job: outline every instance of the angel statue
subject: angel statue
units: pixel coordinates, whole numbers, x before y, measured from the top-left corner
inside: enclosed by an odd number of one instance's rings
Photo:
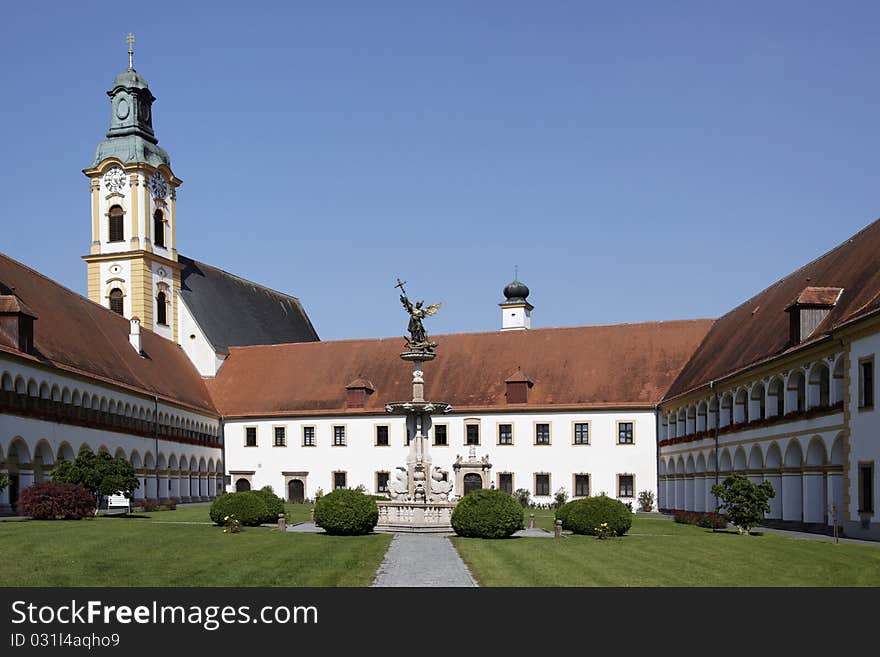
[[[425,351],[430,352],[438,345],[434,342],[429,341],[428,337],[423,325],[422,320],[426,317],[433,315],[440,309],[440,302],[423,308],[424,301],[420,300],[413,304],[408,298],[403,287],[404,283],[398,279],[398,285],[394,287],[400,287],[402,292],[400,299],[404,307],[410,315],[410,319],[407,327],[411,337],[407,339],[407,347],[414,351]]]

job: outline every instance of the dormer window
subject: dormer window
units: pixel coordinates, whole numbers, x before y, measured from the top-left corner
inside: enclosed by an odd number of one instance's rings
[[[154,232],[154,246],[165,247],[165,224],[163,212],[158,209],[153,213]]]
[[[346,403],[348,408],[363,408],[366,404],[368,398],[374,391],[374,386],[370,381],[362,377],[359,377],[346,386]]]
[[[789,315],[789,341],[791,346],[799,344],[813,335],[816,330],[839,300],[844,290],[838,287],[806,287],[790,305],[785,308]]]
[[[508,404],[524,404],[528,402],[529,391],[533,384],[532,380],[520,369],[516,369],[518,370],[505,380],[506,390],[506,399]]]
[[[120,205],[115,205],[110,208],[108,215],[108,242],[120,242],[124,240],[124,224],[123,226],[124,212]]]

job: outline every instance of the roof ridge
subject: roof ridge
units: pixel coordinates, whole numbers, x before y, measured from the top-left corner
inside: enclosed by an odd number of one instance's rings
[[[500,330],[488,331],[476,331],[456,333],[436,334],[431,334],[432,339],[455,337],[514,334],[525,333],[532,334],[540,332],[559,331],[567,331],[600,328],[630,327],[680,323],[713,322],[718,321],[714,318],[691,318],[678,320],[660,320],[641,322],[625,322],[621,323],[555,327],[532,328],[525,331],[504,331]],[[358,338],[348,338],[337,340],[324,340],[308,342],[295,342],[255,345],[231,345],[230,349],[241,350],[292,346],[345,344],[360,342],[379,342],[393,340],[404,340],[406,336],[395,336]]]
[[[278,295],[294,300],[298,305],[300,302],[299,298],[288,293],[280,291],[262,284],[243,277],[216,266],[179,254],[178,258],[182,257],[200,266],[209,268],[219,272],[225,275],[243,282],[263,289]]]
[[[722,319],[733,313],[742,307],[747,305],[758,297],[794,277],[799,273],[852,242],[862,234],[880,222],[880,218],[877,218],[852,235],[800,267],[770,284],[736,306],[717,319]],[[814,286],[817,287],[840,287],[828,285],[829,286]]]

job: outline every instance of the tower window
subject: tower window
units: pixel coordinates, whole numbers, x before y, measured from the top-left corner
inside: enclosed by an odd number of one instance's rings
[[[156,302],[157,300],[157,323],[161,325],[167,325],[167,307],[166,294],[161,290],[157,295]]]
[[[124,240],[124,230],[123,223],[124,213],[122,209],[119,205],[113,205],[109,211],[109,235],[108,242],[119,242]]]
[[[164,217],[162,211],[157,209],[154,213],[153,217],[154,225],[154,243],[156,246],[165,247],[165,226]]]
[[[112,311],[122,316],[124,312],[123,305],[123,292],[118,288],[113,288],[109,294],[109,304]]]

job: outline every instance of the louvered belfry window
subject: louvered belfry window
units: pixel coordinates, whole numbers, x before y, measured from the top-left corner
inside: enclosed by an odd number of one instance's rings
[[[119,205],[113,205],[109,211],[109,236],[108,241],[113,242],[124,241],[124,230],[123,223],[124,213],[122,209]]]
[[[154,223],[154,245],[164,247],[165,245],[165,230],[164,219],[162,211],[157,209],[154,213],[153,217]]]
[[[164,292],[159,292],[157,295],[157,323],[161,325],[167,325],[167,298]]]
[[[115,288],[110,291],[109,298],[110,309],[114,312],[122,316],[124,312],[123,305],[123,294],[121,290],[117,288]]]

